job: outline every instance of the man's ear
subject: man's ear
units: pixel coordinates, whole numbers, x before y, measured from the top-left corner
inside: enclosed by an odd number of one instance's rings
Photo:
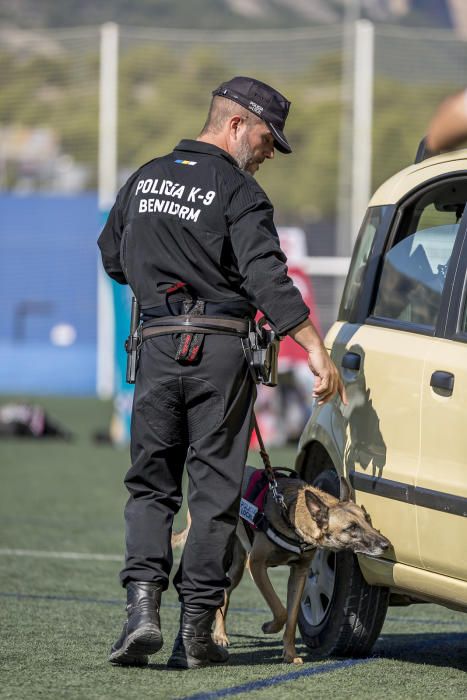
[[[325,529],[328,523],[328,508],[318,496],[313,491],[306,490],[305,495],[305,501],[308,509],[313,519],[320,529]]]
[[[230,118],[229,123],[229,132],[232,138],[236,141],[239,136],[239,129],[242,123],[242,119],[239,115],[235,115]]]
[[[345,478],[341,476],[340,479],[340,501],[347,501],[351,499],[351,491]]]

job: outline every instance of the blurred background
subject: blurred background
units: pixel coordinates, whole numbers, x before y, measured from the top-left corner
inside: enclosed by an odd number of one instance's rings
[[[113,301],[101,273],[95,241],[118,188],[137,166],[172,149],[181,138],[195,138],[204,123],[213,87],[236,74],[253,75],[280,90],[293,102],[286,130],[294,153],[260,170],[258,179],[274,203],[277,223],[295,281],[304,290],[321,333],[325,334],[335,318],[352,248],[369,196],[384,179],[412,162],[433,110],[442,98],[465,85],[467,62],[467,3],[457,0],[216,0],[148,0],[137,2],[50,0],[1,1],[0,7],[0,272],[0,401],[49,395],[115,398],[116,411],[129,404],[118,376],[118,358],[124,355],[111,315]],[[284,344],[280,369],[285,380],[280,393],[260,395],[258,407],[278,444],[295,439],[306,420],[310,396],[309,375],[303,372],[303,359]],[[115,441],[127,439],[124,430]]]

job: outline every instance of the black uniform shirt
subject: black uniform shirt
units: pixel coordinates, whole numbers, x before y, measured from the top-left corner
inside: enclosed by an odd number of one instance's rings
[[[286,258],[281,248],[273,220],[273,208],[266,194],[251,175],[239,169],[234,159],[226,152],[212,144],[191,140],[182,140],[172,153],[149,162],[136,171],[121,189],[98,241],[105,270],[116,281],[130,285],[143,311],[165,304],[167,287],[179,281],[185,282],[198,298],[225,306],[244,301],[250,303],[251,313],[260,308],[281,335],[308,318],[309,310],[287,273]]]

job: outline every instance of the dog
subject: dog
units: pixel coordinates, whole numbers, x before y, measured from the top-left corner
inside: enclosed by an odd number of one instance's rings
[[[225,594],[225,603],[217,612],[212,638],[218,645],[229,646],[229,641],[226,631],[226,618],[232,591],[237,587],[247,566],[253,579],[273,614],[273,619],[261,625],[265,634],[277,633],[285,627],[283,635],[283,662],[299,665],[304,661],[297,655],[295,643],[296,629],[301,600],[313,556],[318,548],[329,549],[336,552],[347,551],[379,557],[392,545],[388,539],[372,527],[370,515],[364,509],[350,500],[350,490],[344,478],[340,479],[340,498],[335,497],[298,478],[284,477],[277,479],[278,489],[283,499],[283,504],[275,500],[271,491],[267,490],[263,506],[265,519],[269,525],[268,529],[252,529],[239,520],[234,543],[232,564],[228,573],[231,583]],[[267,570],[280,565],[288,565],[290,569],[287,588],[287,608],[282,604],[271,583]],[[191,520],[188,512],[186,529],[172,536],[172,546],[185,546]],[[247,466],[242,489],[245,495],[250,478],[258,470]]]

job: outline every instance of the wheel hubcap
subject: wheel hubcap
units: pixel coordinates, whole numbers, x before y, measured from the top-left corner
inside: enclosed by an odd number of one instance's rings
[[[309,576],[305,585],[301,606],[303,615],[307,623],[313,626],[319,626],[327,615],[332,599],[335,582],[335,577],[336,557],[335,553],[328,550],[318,550],[315,555],[311,564]]]

